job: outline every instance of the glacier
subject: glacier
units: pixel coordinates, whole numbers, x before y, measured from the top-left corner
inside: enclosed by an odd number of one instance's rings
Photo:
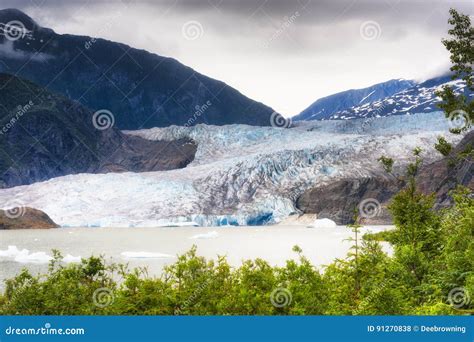
[[[181,138],[191,138],[199,145],[194,161],[183,169],[153,172],[135,173],[80,174],[64,176],[33,184],[0,190],[0,207],[6,209],[13,203],[39,209],[47,213],[55,222],[64,227],[121,227],[194,226],[265,225],[279,222],[290,215],[299,212],[294,203],[302,192],[318,184],[324,184],[347,177],[368,177],[384,172],[376,159],[382,155],[393,157],[396,161],[395,172],[401,172],[411,159],[411,151],[418,146],[422,147],[425,161],[429,162],[441,157],[433,148],[438,136],[443,135],[452,143],[458,142],[463,137],[449,133],[449,123],[440,111],[413,115],[351,120],[338,120],[299,122],[292,128],[259,127],[243,125],[209,126],[202,124],[190,127],[176,126],[123,132],[152,140],[165,140],[170,141]]]

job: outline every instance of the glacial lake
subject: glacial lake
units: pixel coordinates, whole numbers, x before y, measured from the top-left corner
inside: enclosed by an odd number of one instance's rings
[[[208,258],[214,258],[218,255],[226,255],[231,265],[238,266],[245,259],[263,258],[273,265],[284,265],[286,260],[297,258],[292,248],[295,244],[303,248],[303,254],[316,265],[323,266],[338,258],[345,258],[352,243],[346,240],[353,235],[350,229],[344,226],[332,228],[308,228],[304,226],[278,226],[240,227],[207,227],[113,228],[65,228],[38,230],[0,230],[0,288],[4,289],[4,280],[12,277],[25,267],[34,273],[46,272],[52,249],[58,249],[69,262],[75,262],[82,257],[103,255],[106,259],[113,262],[128,263],[130,267],[147,267],[150,276],[159,276],[164,265],[172,263],[176,260],[176,255],[184,253],[196,244],[198,254]],[[377,232],[392,228],[392,226],[371,226],[362,228],[362,232]],[[384,243],[384,249],[390,253],[390,246]]]

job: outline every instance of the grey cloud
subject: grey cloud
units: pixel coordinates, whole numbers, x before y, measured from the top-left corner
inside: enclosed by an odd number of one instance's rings
[[[300,15],[294,25],[297,29],[293,30],[292,37],[296,40],[306,41],[307,35],[318,29],[320,34],[328,34],[337,26],[346,23],[360,23],[370,20],[379,23],[386,37],[395,40],[411,31],[446,32],[449,7],[454,7],[468,14],[473,14],[473,6],[471,0],[459,0],[455,1],[441,0],[295,0],[193,0],[158,0],[154,1],[124,0],[120,1],[100,0],[93,1],[85,0],[68,1],[54,0],[3,0],[5,7],[12,6],[34,13],[38,16],[37,20],[44,26],[54,26],[54,22],[61,22],[67,20],[76,20],[77,14],[92,15],[106,15],[107,8],[111,10],[117,7],[139,8],[146,12],[154,13],[158,18],[165,13],[182,17],[196,16],[206,18],[206,25],[215,28],[217,34],[228,35],[248,34],[249,29],[257,35],[271,29],[278,30],[281,23],[298,11]]]
[[[51,28],[60,33],[100,36],[160,54],[173,57],[203,73],[227,82],[249,96],[266,103],[283,113],[296,114],[319,97],[350,88],[363,87],[392,78],[423,78],[446,67],[450,58],[439,40],[447,35],[448,8],[453,7],[467,14],[473,14],[472,0],[221,0],[157,0],[151,1],[125,0],[121,1],[89,0],[2,0],[2,6],[19,8],[35,19],[40,25]],[[204,28],[203,38],[195,41],[184,41],[181,32],[182,25],[189,20],[198,20]],[[380,27],[380,38],[370,41],[362,39],[359,31],[362,23],[374,20]],[[117,10],[124,14],[115,20],[112,30],[106,24]],[[288,21],[297,11],[298,17],[287,26]]]
[[[266,15],[277,18],[287,16],[295,11],[306,12],[304,20],[319,25],[330,23],[340,20],[347,20],[373,18],[383,18],[389,21],[398,23],[402,22],[423,23],[430,16],[438,10],[445,18],[448,7],[454,7],[464,12],[473,13],[473,5],[471,0],[459,0],[455,1],[443,0],[300,0],[195,0],[157,0],[153,1],[127,0],[97,0],[93,1],[87,0],[64,1],[58,0],[3,0],[3,7],[57,9],[68,9],[76,11],[82,8],[90,8],[96,6],[115,6],[119,4],[130,6],[144,6],[151,9],[162,10],[173,9],[183,14],[189,14],[207,12],[215,12],[215,14],[237,16],[241,19],[260,18]]]
[[[33,61],[42,62],[46,61],[52,58],[52,56],[44,53],[32,53],[26,52],[22,50],[15,49],[13,41],[5,40],[3,44],[0,44],[0,57],[15,59],[26,60],[28,59]]]

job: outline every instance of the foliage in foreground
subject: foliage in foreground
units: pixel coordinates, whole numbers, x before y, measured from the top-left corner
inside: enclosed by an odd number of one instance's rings
[[[275,267],[260,259],[246,261],[238,268],[231,267],[224,256],[211,261],[198,256],[195,247],[178,258],[177,262],[167,267],[160,278],[148,277],[145,269],[128,270],[124,265],[107,265],[102,258],[90,257],[77,264],[64,265],[57,252],[46,276],[33,276],[26,270],[6,282],[6,291],[0,298],[0,314],[47,315],[111,314],[128,315],[264,315],[308,315],[331,314],[335,315],[410,314],[458,314],[473,313],[474,307],[469,295],[474,293],[474,200],[470,198],[466,189],[458,189],[453,195],[455,206],[442,212],[432,211],[432,199],[408,188],[394,197],[391,208],[396,218],[397,228],[387,235],[393,246],[393,256],[387,255],[376,240],[365,238],[358,242],[346,257],[320,269],[313,266],[298,247],[293,248],[298,256],[297,260],[289,260],[284,267]]]
[[[459,78],[463,80],[470,91],[474,91],[474,75],[473,71],[474,57],[474,30],[470,16],[457,12],[453,7],[450,11],[450,18],[448,22],[451,26],[448,32],[450,37],[441,41],[449,52],[452,65],[450,69],[453,73],[453,79]],[[448,119],[455,120],[464,121],[462,126],[451,129],[451,132],[456,134],[469,131],[473,124],[474,120],[474,101],[463,94],[456,94],[449,85],[445,85],[437,94],[443,101],[437,106],[444,111]]]

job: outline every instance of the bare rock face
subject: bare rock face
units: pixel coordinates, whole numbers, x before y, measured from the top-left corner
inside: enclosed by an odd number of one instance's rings
[[[353,222],[354,211],[357,210],[362,223],[367,224],[391,224],[391,218],[386,208],[389,199],[401,188],[400,182],[396,178],[382,177],[374,177],[372,178],[363,178],[343,179],[327,185],[311,189],[298,198],[297,203],[298,208],[305,213],[313,213],[318,215],[318,218],[327,218],[332,220],[339,224],[348,224]]]
[[[18,207],[7,210],[0,210],[0,230],[5,229],[37,229],[58,228],[59,226],[55,223],[52,220],[47,214],[42,211],[35,209],[27,207]]]
[[[98,162],[90,171],[94,173],[121,172],[143,172],[169,170],[183,168],[193,161],[198,146],[191,139],[181,139],[170,141],[151,141],[140,137],[122,134],[121,132],[111,130],[102,136],[99,142],[101,146],[101,157]]]
[[[474,191],[474,162],[473,158],[474,152],[474,131],[470,131],[463,139],[453,150],[447,157],[422,167],[417,178],[417,184],[420,191],[426,194],[435,193],[437,200],[437,207],[445,207],[451,204],[451,199],[448,193],[455,188],[457,184],[461,184],[466,187]]]
[[[297,207],[306,214],[317,214],[318,218],[328,218],[333,220],[338,224],[347,224],[353,222],[354,210],[358,211],[360,222],[364,224],[392,224],[392,219],[387,209],[391,197],[403,188],[404,182],[393,177],[381,177],[345,179],[308,190],[297,199]],[[474,131],[470,131],[453,150],[450,155],[435,162],[422,166],[417,176],[417,184],[419,191],[425,194],[436,194],[436,208],[445,207],[451,204],[450,191],[460,184],[474,191],[474,167],[473,163]]]
[[[136,172],[159,171],[186,167],[194,158],[198,146],[191,139],[181,139],[170,141],[151,141],[138,137],[126,135],[113,125],[114,115],[110,113],[101,117],[108,126],[100,127],[100,121],[91,110],[60,95],[51,92],[33,83],[11,75],[0,74],[0,148],[0,188],[5,188],[38,182],[65,175],[81,173],[98,173],[131,171]]]

